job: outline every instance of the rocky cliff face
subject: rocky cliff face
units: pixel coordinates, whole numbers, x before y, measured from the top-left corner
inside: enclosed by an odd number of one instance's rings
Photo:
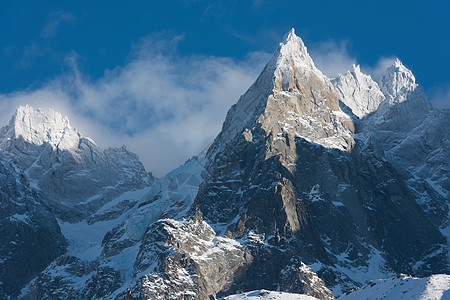
[[[25,279],[16,283],[15,293],[3,288],[3,294],[17,295],[17,288],[28,283],[19,297],[25,299],[210,299],[245,291],[267,289],[305,294],[318,299],[331,299],[370,280],[405,273],[421,276],[449,272],[448,241],[448,160],[448,113],[433,110],[410,71],[397,60],[378,84],[356,67],[332,81],[316,68],[302,41],[292,30],[284,38],[257,80],[229,111],[221,131],[207,152],[193,158],[164,177],[154,180],[143,169],[137,157],[123,148],[103,150],[71,128],[67,120],[57,113],[22,107],[8,126],[0,130],[2,161],[23,172],[24,188],[48,220],[45,236],[55,245],[46,260]],[[16,216],[15,207],[7,215]],[[78,193],[79,185],[87,187]],[[16,240],[8,236],[4,242]]]
[[[68,118],[51,110],[35,109],[28,106],[18,108],[9,125],[0,130],[0,148],[5,159],[10,161],[26,174],[31,186],[43,193],[45,202],[60,219],[71,222],[78,221],[86,218],[117,194],[137,187],[140,188],[150,184],[153,179],[152,175],[147,173],[136,155],[128,151],[125,147],[103,150],[98,147],[90,138],[85,138],[70,126]]]
[[[90,219],[103,206],[124,192],[148,186],[154,178],[146,173],[137,156],[124,148],[101,150],[92,140],[83,137],[71,127],[67,118],[54,111],[37,109],[27,106],[18,108],[9,125],[0,129],[0,161],[2,165],[1,173],[2,217],[1,224],[2,236],[0,254],[2,258],[2,290],[5,295],[17,295],[22,287],[59,256],[66,251],[67,243],[66,238],[62,235],[58,222],[74,222]],[[102,215],[101,220],[109,220],[112,215]],[[98,218],[90,222],[98,221]]]
[[[447,240],[447,252],[450,238],[449,229],[449,206],[450,189],[449,166],[450,158],[449,143],[450,113],[446,111],[434,110],[420,87],[416,84],[414,75],[397,58],[380,80],[379,85],[372,81],[365,85],[366,80],[371,79],[366,75],[355,76],[356,82],[345,80],[340,75],[334,82],[336,89],[344,91],[351,91],[355,85],[360,87],[359,91],[363,94],[383,95],[385,99],[379,105],[378,109],[357,120],[360,139],[372,147],[378,156],[389,162],[395,169],[408,186],[416,201],[424,211],[431,222],[438,227]],[[363,97],[353,95],[349,98],[344,98],[351,93],[341,94],[341,101],[347,103],[353,114],[358,114],[358,106],[350,104],[365,101]]]
[[[337,96],[329,81],[314,66],[301,40],[291,32],[276,51],[274,57],[254,84],[230,112],[218,137],[208,152],[204,183],[200,187],[194,206],[204,214],[208,222],[226,227],[225,235],[235,238],[246,238],[249,233],[259,235],[267,244],[249,251],[254,259],[248,267],[248,281],[242,280],[236,289],[245,290],[282,287],[294,292],[299,287],[286,286],[282,276],[285,269],[291,269],[297,260],[315,266],[315,270],[334,291],[345,290],[358,281],[363,272],[369,268],[368,260],[378,259],[377,272],[404,272],[420,274],[427,271],[417,267],[417,261],[426,260],[431,272],[445,271],[442,262],[447,260],[443,252],[446,242],[442,235],[431,223],[417,203],[414,196],[395,168],[374,150],[372,144],[361,140],[355,140],[353,123],[350,118],[339,109]],[[375,98],[379,104],[384,98],[376,84],[370,84],[370,77],[363,75],[356,68],[348,85],[363,87],[358,90],[361,95],[372,95],[368,102]],[[234,111],[242,111],[247,103],[257,102],[262,103],[237,134],[230,134],[230,129],[236,122]],[[391,73],[397,70],[390,68],[384,79],[384,86],[395,86],[394,90],[401,90],[396,80],[403,77]],[[250,99],[259,90],[267,90],[260,85],[272,87],[264,98]],[[359,103],[355,107],[355,113],[363,117]],[[391,101],[407,102],[412,99],[402,100],[397,97]],[[266,78],[272,78],[272,85],[268,85]],[[411,84],[410,90],[414,92],[418,88]],[[374,110],[377,103],[371,103],[370,109]],[[363,82],[355,84],[355,79]],[[266,75],[270,71],[274,76]]]
[[[23,287],[57,257],[65,252],[67,242],[61,232],[56,220],[49,208],[45,206],[42,195],[28,187],[27,178],[22,174],[18,174],[12,164],[0,161],[0,279],[0,299],[6,299],[12,295],[17,295],[19,291]]]

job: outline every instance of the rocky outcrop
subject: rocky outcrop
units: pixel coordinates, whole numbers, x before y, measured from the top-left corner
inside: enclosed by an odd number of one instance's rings
[[[22,174],[17,174],[13,166],[0,161],[0,282],[0,298],[6,299],[10,296],[17,296],[23,287],[57,257],[65,252],[67,243],[52,213],[45,205],[41,195],[27,186],[26,177]]]
[[[79,221],[86,218],[114,197],[128,190],[139,188],[149,185],[154,179],[151,174],[147,173],[136,155],[128,151],[125,147],[102,150],[89,138],[82,137],[70,124],[68,118],[50,109],[35,109],[29,106],[21,106],[17,110],[9,125],[0,130],[0,146],[4,159],[10,161],[19,169],[24,171],[32,187],[42,192],[47,205],[52,208],[53,213],[63,220],[73,222]]]
[[[375,81],[368,75],[361,73],[359,65],[353,65],[352,70],[343,75],[339,74],[337,78],[333,79],[333,83],[339,96],[341,107],[348,115],[354,115],[358,118],[362,118],[367,115],[377,110],[381,102],[383,102],[386,98]]]
[[[18,108],[9,125],[0,129],[0,147],[1,181],[2,218],[1,223],[0,252],[2,263],[0,278],[0,296],[16,296],[27,283],[42,271],[56,258],[65,252],[68,244],[60,229],[57,219],[61,222],[77,222],[89,219],[101,208],[125,192],[146,187],[154,180],[151,174],[147,173],[136,155],[128,151],[125,147],[105,150],[101,150],[91,139],[82,137],[77,131],[70,126],[68,118],[51,110],[35,109],[28,106]],[[90,222],[111,220],[118,215],[102,214]],[[122,204],[130,203],[126,200]],[[122,205],[122,212],[126,206]]]
[[[445,271],[445,240],[419,207],[413,194],[396,169],[374,151],[371,145],[359,140],[355,143],[353,122],[339,109],[337,96],[329,81],[314,66],[301,40],[290,31],[260,76],[248,91],[229,112],[222,131],[208,151],[205,178],[194,204],[211,224],[219,223],[227,227],[226,235],[238,239],[244,239],[251,233],[263,236],[269,245],[251,254],[256,258],[248,268],[248,280],[238,283],[242,290],[279,287],[294,292],[295,288],[276,281],[277,273],[299,261],[316,266],[315,271],[338,293],[358,283],[363,272],[369,268],[368,261],[380,254],[376,269],[378,273],[403,272],[422,274],[429,271],[416,266],[418,261],[426,261],[432,273]],[[252,111],[251,117],[239,118],[239,111]],[[367,81],[367,77],[356,75]]]
[[[415,199],[424,211],[429,220],[440,229],[443,234],[450,240],[449,221],[448,215],[449,211],[450,183],[449,170],[450,154],[450,137],[448,129],[450,125],[450,115],[448,111],[433,110],[426,96],[416,82],[413,74],[397,59],[386,71],[385,75],[380,79],[379,86],[372,81],[369,85],[365,84],[369,76],[362,74],[354,76],[354,80],[348,80],[348,76],[340,76],[334,83],[338,91],[353,91],[356,84],[360,88],[358,93],[340,93],[340,101],[347,103],[353,114],[358,114],[358,108],[368,100],[364,95],[378,95],[382,93],[385,99],[379,105],[378,109],[369,114],[364,115],[358,122],[358,129],[360,142],[369,144],[380,157],[388,161],[395,169],[408,186]]]

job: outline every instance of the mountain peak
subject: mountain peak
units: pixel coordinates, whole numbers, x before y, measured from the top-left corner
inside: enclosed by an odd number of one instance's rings
[[[379,85],[383,94],[385,95],[386,99],[380,106],[377,112],[378,127],[383,129],[407,131],[412,129],[417,126],[419,122],[423,119],[432,108],[431,104],[423,91],[415,81],[415,78],[411,71],[403,65],[401,61],[397,58],[393,63],[386,71],[385,75],[380,80]]]
[[[299,37],[295,34],[295,30],[296,29],[292,28],[284,35],[282,42],[282,43],[286,43],[288,40],[297,38]]]
[[[7,137],[9,139],[18,139],[22,137],[24,141],[31,144],[40,145],[46,143],[50,144],[53,148],[58,148],[62,150],[69,150],[77,147],[81,136],[77,132],[77,130],[71,127],[68,117],[61,114],[51,109],[36,109],[28,105],[23,106],[19,106],[11,120],[9,125]]]
[[[220,151],[239,134],[244,133],[248,136],[251,131],[261,127],[267,136],[276,136],[289,135],[293,139],[300,137],[328,148],[337,148],[343,150],[350,150],[353,145],[353,124],[350,118],[341,112],[337,94],[329,79],[320,70],[315,67],[314,63],[301,39],[291,30],[284,37],[271,59],[257,79],[249,89],[229,111],[221,132],[208,152],[212,155]]]
[[[385,97],[394,99],[397,98],[397,95],[405,94],[406,92],[414,90],[418,86],[415,81],[415,78],[411,71],[403,65],[403,64],[397,57],[392,65],[387,69],[385,74],[380,80],[380,85],[382,92],[387,96]]]
[[[355,72],[361,73],[360,69],[360,65],[358,64],[359,65],[353,64],[352,65],[352,71]]]
[[[333,83],[339,96],[340,101],[351,111],[351,113],[360,118],[365,116],[376,110],[385,98],[378,85],[370,76],[365,74],[360,70],[360,66],[353,64],[352,69],[343,74],[339,74],[337,78],[333,79]]]
[[[274,56],[278,61],[281,58],[285,58],[288,60],[294,60],[295,64],[307,66],[311,68],[316,69],[312,60],[308,53],[307,48],[304,44],[301,38],[296,35],[293,27],[289,32],[285,34]]]

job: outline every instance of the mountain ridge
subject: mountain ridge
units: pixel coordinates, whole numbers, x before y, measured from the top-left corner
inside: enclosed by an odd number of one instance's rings
[[[27,299],[57,298],[156,299],[202,299],[221,297],[243,291],[267,289],[300,293],[322,299],[331,299],[372,279],[406,273],[424,276],[449,271],[448,226],[448,157],[449,137],[445,129],[450,115],[433,109],[412,75],[399,61],[395,61],[379,85],[356,67],[332,81],[316,68],[302,40],[292,30],[287,33],[260,75],[248,90],[228,112],[221,131],[209,149],[162,178],[156,179],[146,173],[137,157],[123,148],[103,150],[71,128],[68,120],[57,113],[25,107],[17,109],[35,116],[18,115],[25,125],[18,129],[26,137],[11,135],[11,125],[0,130],[2,145],[20,145],[24,147],[1,147],[0,160],[23,172],[24,183],[30,191],[41,195],[35,210],[47,207],[49,222],[54,225],[56,241],[65,252],[54,253],[43,270],[33,270],[34,277],[18,296],[17,288],[3,291],[5,295]],[[75,195],[66,192],[77,185],[92,187],[86,195]],[[72,185],[47,183],[71,174]],[[417,107],[427,108],[411,116],[407,112]],[[68,200],[64,207],[59,204],[65,196]],[[43,181],[35,180],[54,171]],[[96,180],[101,184],[91,186],[87,183]],[[13,195],[5,203],[17,202]],[[42,123],[30,126],[36,118]],[[1,257],[9,258],[5,249]],[[410,150],[419,147],[421,152]]]

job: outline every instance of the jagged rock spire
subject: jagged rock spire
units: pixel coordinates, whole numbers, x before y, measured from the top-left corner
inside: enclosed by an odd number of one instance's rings
[[[329,147],[346,150],[352,147],[353,141],[352,135],[353,125],[349,117],[341,113],[339,106],[337,94],[329,79],[319,70],[315,66],[303,42],[292,29],[284,37],[271,59],[255,82],[249,89],[229,111],[221,132],[209,152],[214,153],[223,148],[225,143],[232,141],[234,137],[246,130],[251,131],[258,123],[269,134],[276,136],[282,134],[284,130],[289,131],[294,136],[299,136]],[[323,123],[321,127],[308,125],[313,119],[319,123]],[[279,120],[281,120],[290,126],[281,126]]]
[[[344,110],[347,109],[353,114],[359,118],[362,118],[376,110],[385,98],[378,85],[370,76],[361,72],[359,65],[353,65],[351,71],[349,71],[345,74],[340,74],[337,78],[332,81],[339,95],[339,99],[345,106]]]
[[[411,71],[403,65],[401,61],[397,57],[392,65],[387,69],[385,74],[380,80],[380,86],[382,91],[386,96],[388,98],[395,99],[399,95],[404,94],[415,89],[418,86],[415,81],[415,78]],[[403,100],[402,98],[398,100]]]
[[[417,126],[419,122],[423,119],[432,108],[431,104],[423,91],[416,82],[414,76],[410,70],[403,65],[401,61],[397,58],[393,63],[386,71],[385,75],[381,78],[379,83],[381,90],[387,99],[381,103],[379,108],[376,113],[376,123],[379,128],[394,130],[407,131]]]

